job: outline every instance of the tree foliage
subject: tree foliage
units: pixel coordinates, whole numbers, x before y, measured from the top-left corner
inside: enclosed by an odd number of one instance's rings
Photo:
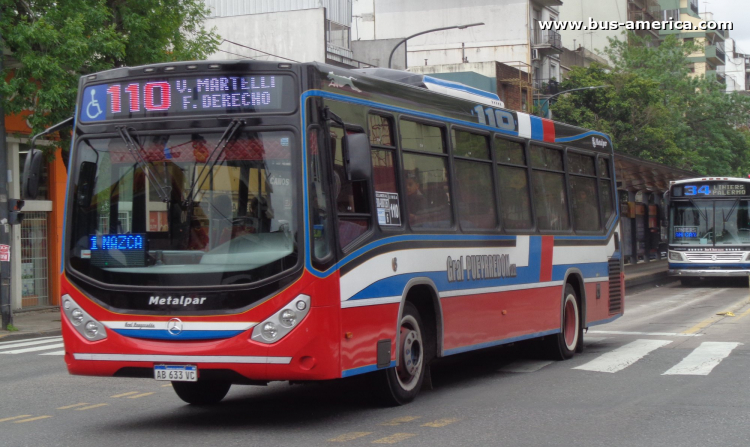
[[[87,74],[117,67],[183,60],[203,59],[215,51],[219,43],[219,37],[214,31],[204,29],[203,22],[208,12],[203,0],[0,0],[0,31],[6,56],[0,83],[0,97],[6,113],[33,112],[27,119],[35,133],[72,115],[74,111],[79,78]]]
[[[562,90],[589,86],[608,85],[612,87],[562,96],[552,107],[556,119],[583,127],[591,128],[611,134],[617,151],[706,175],[738,175],[743,177],[750,172],[750,135],[746,126],[750,120],[750,97],[735,93],[726,94],[724,85],[709,76],[691,76],[688,56],[697,49],[694,43],[684,43],[670,35],[658,46],[650,46],[648,40],[631,35],[628,42],[611,38],[609,47],[605,50],[613,64],[612,69],[596,65],[587,68],[576,67],[569,73],[569,77],[562,85]]]

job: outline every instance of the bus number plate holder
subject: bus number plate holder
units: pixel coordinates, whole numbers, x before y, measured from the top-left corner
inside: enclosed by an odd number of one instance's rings
[[[154,365],[154,378],[159,381],[172,381],[195,382],[198,380],[198,371],[196,365]]]

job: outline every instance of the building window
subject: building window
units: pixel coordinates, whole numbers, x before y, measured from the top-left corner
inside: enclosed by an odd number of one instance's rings
[[[350,47],[350,28],[332,21],[326,19],[326,27],[327,43],[331,44],[338,47],[349,49]]]

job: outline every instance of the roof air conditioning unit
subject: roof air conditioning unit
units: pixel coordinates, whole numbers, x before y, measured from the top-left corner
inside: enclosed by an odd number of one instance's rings
[[[541,58],[539,52],[540,51],[536,49],[532,49],[532,60],[540,60]]]

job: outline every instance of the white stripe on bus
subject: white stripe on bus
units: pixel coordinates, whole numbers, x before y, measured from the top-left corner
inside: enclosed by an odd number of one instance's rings
[[[74,359],[79,360],[102,361],[121,361],[144,362],[177,362],[200,363],[222,363],[245,364],[290,364],[292,357],[245,356],[202,356],[198,355],[194,356],[182,355],[147,355],[125,354],[104,354],[74,353]]]

